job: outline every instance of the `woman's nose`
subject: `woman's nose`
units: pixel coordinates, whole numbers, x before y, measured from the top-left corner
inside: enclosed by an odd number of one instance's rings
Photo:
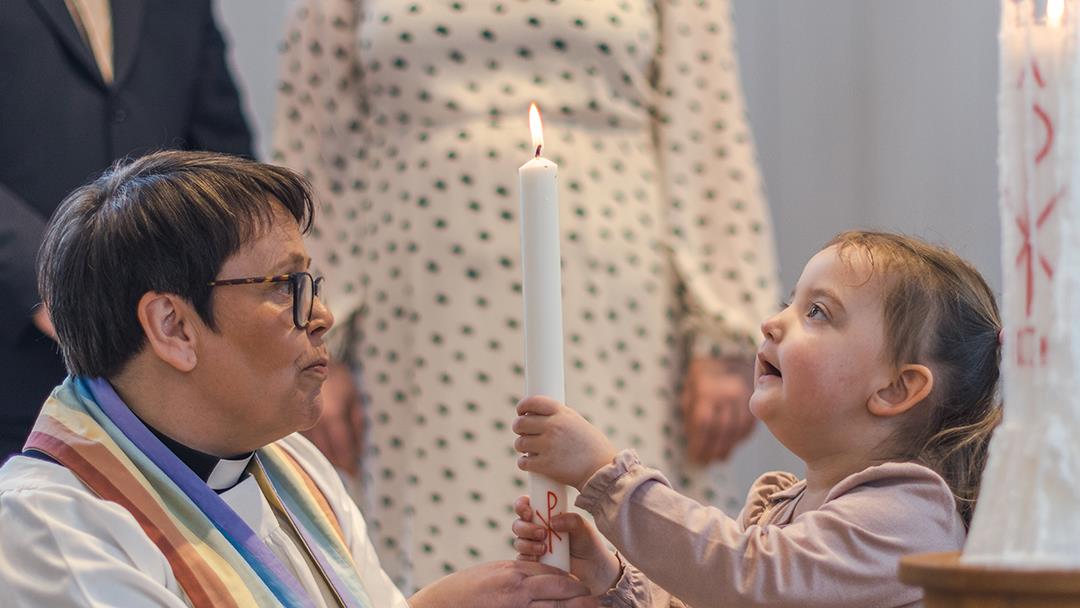
[[[308,328],[309,333],[314,334],[320,334],[324,333],[331,328],[334,323],[334,316],[330,310],[323,301],[321,296],[315,296],[313,300],[313,307],[311,317]]]

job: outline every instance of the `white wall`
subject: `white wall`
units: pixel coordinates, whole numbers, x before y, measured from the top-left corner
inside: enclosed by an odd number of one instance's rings
[[[286,17],[292,5],[292,0],[215,0],[219,24],[229,44],[233,73],[241,88],[249,118],[256,135],[256,149],[262,158],[268,158],[270,149],[270,139],[278,73],[278,46],[283,38]]]
[[[1000,284],[999,229],[997,212],[996,137],[997,30],[999,3],[991,0],[818,0],[814,1],[734,0],[744,85],[777,229],[783,280],[790,290],[807,258],[829,237],[847,227],[872,227],[909,232],[950,246],[975,263],[996,289]]]

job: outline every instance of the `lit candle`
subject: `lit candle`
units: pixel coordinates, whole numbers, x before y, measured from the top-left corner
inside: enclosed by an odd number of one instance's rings
[[[560,402],[565,401],[560,254],[560,243],[557,164],[541,156],[543,144],[542,126],[536,104],[531,105],[529,118],[535,156],[519,168],[525,345],[525,391],[528,396],[544,395]],[[529,473],[530,500],[539,523],[547,528],[548,550],[540,562],[569,571],[569,538],[555,534],[549,524],[552,516],[564,512],[567,500],[566,486],[540,475]]]
[[[1004,341],[1001,360],[1004,412],[1003,423],[994,431],[977,507],[963,555],[967,564],[1080,569],[1080,522],[1077,518],[1080,447],[1074,435],[1080,415],[1080,333],[1076,329],[1080,306],[1080,266],[1076,261],[1078,243],[1076,227],[1080,222],[1080,184],[1071,181],[1080,174],[1080,158],[1076,146],[1080,133],[1076,105],[1080,92],[1076,5],[1057,0],[1047,1],[1045,19],[1037,18],[1034,0],[1002,0],[999,96],[999,184],[1002,233],[1003,288],[1001,297]]]

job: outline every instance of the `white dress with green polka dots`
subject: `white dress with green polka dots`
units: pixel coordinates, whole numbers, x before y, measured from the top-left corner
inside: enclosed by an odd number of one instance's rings
[[[725,0],[302,0],[287,31],[275,143],[277,159],[312,178],[321,207],[308,244],[316,268],[327,275],[326,298],[339,322],[337,332],[362,370],[369,426],[362,505],[385,568],[407,590],[478,562],[511,557],[511,501],[526,490],[516,466],[509,425],[524,388],[517,168],[532,156],[527,123],[528,104],[537,101],[545,118],[545,155],[559,164],[568,402],[603,429],[617,446],[635,447],[645,462],[656,463],[689,493],[730,509],[741,504],[745,491],[727,482],[723,465],[698,470],[684,464],[676,394],[688,351],[748,354],[756,341],[758,324],[776,304],[774,245],[739,86],[729,3]]]

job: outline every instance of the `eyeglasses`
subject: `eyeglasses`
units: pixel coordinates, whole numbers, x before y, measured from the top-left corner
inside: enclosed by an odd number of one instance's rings
[[[212,287],[220,286],[257,284],[289,282],[292,288],[293,304],[293,318],[295,326],[299,329],[306,329],[311,319],[315,298],[320,296],[324,277],[314,278],[309,272],[296,272],[288,274],[266,277],[254,277],[212,281],[207,284]]]

